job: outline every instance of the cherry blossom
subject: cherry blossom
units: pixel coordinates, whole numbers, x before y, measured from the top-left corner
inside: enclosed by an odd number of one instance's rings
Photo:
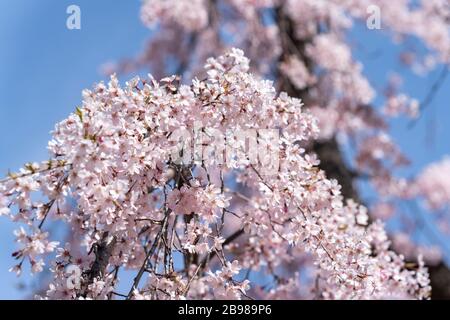
[[[83,102],[69,117],[56,125],[49,147],[52,159],[39,165],[27,165],[18,174],[10,174],[0,185],[3,212],[31,229],[20,228],[16,235],[21,248],[13,255],[21,261],[15,271],[19,272],[24,258],[28,259],[34,272],[40,272],[45,267],[41,259],[50,258],[53,279],[41,298],[62,299],[221,299],[277,298],[294,291],[296,296],[324,299],[429,298],[430,288],[426,268],[420,257],[413,268],[403,257],[390,250],[390,242],[380,221],[370,223],[367,209],[350,199],[344,200],[339,183],[317,167],[319,161],[314,153],[305,150],[319,135],[319,127],[315,118],[303,105],[301,100],[276,91],[272,83],[250,73],[250,61],[240,49],[233,49],[218,57],[206,59],[204,79],[194,78],[191,84],[181,84],[176,76],[157,81],[150,76],[146,79],[134,78],[122,86],[114,75],[108,83],[99,83],[91,90],[83,90]],[[193,157],[183,157],[190,147],[189,142],[181,145],[170,137],[180,131],[194,134],[199,122],[206,134],[211,129],[222,131],[246,128],[261,132],[261,144],[265,137],[264,130],[277,128],[280,139],[270,141],[270,149],[277,150],[280,157],[276,174],[263,174],[261,168],[244,157],[235,157],[230,164],[215,165]],[[48,220],[60,219],[71,229],[71,238],[61,245],[51,240],[46,228]],[[118,293],[119,269],[133,270],[136,274],[128,292]],[[253,272],[262,272],[266,277],[280,284],[279,288],[263,288],[246,277]],[[300,284],[299,269],[288,266],[300,260],[305,270],[314,269],[315,278]],[[392,148],[389,139],[381,138],[373,142],[382,151]],[[72,285],[71,265],[80,270],[79,287]],[[38,204],[32,194],[40,194],[45,200]],[[202,147],[218,147],[213,140]],[[244,154],[243,145],[237,144],[235,148]],[[378,160],[380,153],[367,155]],[[237,182],[245,189],[232,187]],[[7,213],[8,203],[14,204]]]
[[[450,62],[449,6],[447,0],[398,1],[378,0],[168,0],[146,1],[141,6],[141,20],[155,32],[140,56],[109,67],[123,73],[146,67],[157,78],[131,79],[122,87],[116,77],[83,92],[83,102],[67,119],[56,125],[50,145],[51,161],[30,163],[0,182],[0,213],[25,226],[15,234],[21,248],[12,255],[19,261],[11,270],[19,274],[27,261],[35,274],[49,268],[55,277],[42,298],[71,299],[193,299],[304,298],[327,299],[428,298],[430,290],[426,264],[437,264],[442,256],[441,247],[416,243],[415,236],[425,225],[415,213],[398,204],[403,200],[411,204],[423,199],[423,208],[445,224],[450,196],[448,158],[428,166],[416,177],[402,177],[396,171],[410,163],[390,133],[391,117],[406,115],[416,119],[425,105],[417,99],[401,91],[401,79],[397,74],[389,79],[384,92],[368,79],[364,65],[358,60],[349,31],[367,19],[367,8],[374,4],[381,9],[383,30],[401,50],[399,61],[414,72],[424,74]],[[260,162],[279,154],[275,174],[266,174],[266,166],[255,166],[236,132],[252,129],[258,142],[268,147]],[[367,208],[361,205],[352,183],[362,178],[375,190],[377,198]],[[50,241],[46,226],[54,220],[62,220],[71,230],[65,244]],[[128,292],[116,293],[120,269],[135,270],[136,276]],[[68,266],[77,266],[81,271],[81,288],[68,288]],[[387,236],[383,224],[391,219],[406,220],[401,231]],[[222,153],[220,147],[229,147],[234,154],[223,163],[205,156]],[[201,137],[200,153],[190,152],[195,139]],[[339,163],[349,146],[352,150],[349,163]],[[276,130],[280,139],[271,140],[264,130]],[[249,280],[257,272],[266,284]],[[339,158],[326,156],[332,147],[336,148]],[[228,145],[210,138],[220,134]],[[419,41],[424,48],[409,47]]]
[[[416,187],[418,195],[422,196],[429,207],[435,210],[450,206],[450,182],[448,178],[450,175],[450,158],[446,157],[440,161],[433,163],[426,167],[416,180]]]

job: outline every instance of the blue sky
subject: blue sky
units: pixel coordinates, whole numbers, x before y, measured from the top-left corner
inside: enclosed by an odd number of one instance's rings
[[[116,61],[123,57],[131,57],[140,51],[150,33],[139,21],[140,0],[71,0],[0,0],[0,175],[6,174],[8,169],[16,170],[29,161],[39,161],[48,158],[46,146],[55,123],[65,118],[81,102],[81,90],[104,78],[100,73],[100,66],[107,61]],[[420,122],[412,129],[408,128],[407,121],[400,120],[393,122],[393,136],[413,162],[410,168],[401,173],[411,175],[428,163],[442,158],[443,154],[450,154],[450,128],[447,124],[450,117],[450,80],[448,78]],[[385,82],[389,74],[386,70],[395,70],[406,77],[404,89],[420,99],[424,97],[439,72],[434,72],[424,77],[415,76],[398,66],[393,47],[386,45],[387,38],[372,31],[359,31],[352,34],[354,39],[365,48],[364,53],[358,53],[358,57],[366,63],[365,70],[376,89]],[[0,298],[23,298],[23,292],[17,289],[20,280],[7,271],[14,263],[11,254],[14,248],[12,231],[14,227],[5,217],[0,222]],[[71,3],[81,7],[82,30],[68,30],[66,26],[66,9]],[[435,132],[433,143],[428,139],[430,132]],[[378,52],[376,59],[366,52]]]

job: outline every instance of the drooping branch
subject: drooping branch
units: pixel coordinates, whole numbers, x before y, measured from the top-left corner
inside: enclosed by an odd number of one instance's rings
[[[320,161],[320,168],[324,170],[329,178],[336,179],[341,186],[341,192],[345,199],[352,199],[361,204],[361,199],[355,185],[357,176],[355,172],[345,160],[344,155],[345,151],[341,149],[335,137],[322,141],[315,141],[312,145],[310,150],[317,154]],[[304,63],[310,73],[314,74],[314,65],[310,58],[305,54],[305,49],[310,39],[298,39],[294,31],[293,22],[283,10],[282,5],[276,9],[276,22],[279,28],[280,32],[282,52],[281,59],[289,55],[294,55]],[[443,262],[436,266],[429,267],[432,290],[432,299],[450,299],[450,270]],[[277,81],[278,81],[280,90],[287,92],[289,95],[300,98],[304,101],[308,102],[312,99],[309,94],[311,88],[297,89],[290,79],[279,72]],[[427,106],[446,77],[448,72],[448,67],[445,66],[438,79],[433,86],[429,94],[422,105]]]

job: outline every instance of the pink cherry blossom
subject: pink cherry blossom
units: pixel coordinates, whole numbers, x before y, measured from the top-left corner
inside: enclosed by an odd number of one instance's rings
[[[101,83],[83,93],[83,105],[65,120],[56,125],[49,147],[53,159],[42,166],[23,171],[1,182],[2,201],[17,203],[19,210],[11,213],[13,219],[25,222],[30,226],[31,234],[21,227],[15,234],[22,247],[15,255],[18,260],[28,258],[34,272],[41,272],[44,266],[41,259],[56,250],[51,269],[54,275],[44,298],[111,299],[118,282],[117,269],[124,268],[137,271],[137,275],[126,296],[131,299],[242,299],[258,292],[261,297],[273,297],[275,292],[253,289],[248,279],[236,280],[241,271],[262,269],[269,275],[278,267],[297,259],[307,260],[316,271],[319,281],[316,289],[322,298],[339,299],[363,299],[388,296],[418,298],[425,298],[430,294],[425,270],[408,271],[402,257],[389,250],[389,242],[381,224],[369,224],[367,209],[350,200],[344,201],[337,181],[327,179],[324,172],[317,168],[318,161],[315,156],[298,147],[297,142],[307,143],[319,135],[316,120],[302,108],[302,102],[283,93],[278,95],[270,82],[258,78],[249,73],[249,61],[240,50],[234,49],[221,56],[208,59],[205,67],[208,77],[203,80],[194,79],[191,86],[179,85],[174,77],[157,82],[153,79],[133,79],[122,88],[114,75],[108,84]],[[232,166],[222,165],[213,170],[190,157],[178,164],[173,157],[174,143],[169,134],[182,127],[191,132],[198,120],[207,128],[226,129],[244,127],[259,130],[280,127],[281,137],[271,147],[281,155],[277,174],[264,175],[244,158],[234,158]],[[62,247],[56,242],[48,240],[49,234],[43,230],[46,219],[60,218],[72,229],[73,239]],[[241,183],[247,187],[246,195],[233,192],[227,185],[232,173],[239,173]],[[68,287],[70,276],[65,268],[75,264],[80,270],[80,287]],[[34,205],[31,195],[37,191],[47,196],[48,202],[38,206]],[[181,253],[185,262],[184,270],[173,261],[175,252]],[[76,208],[59,205],[70,199],[76,202]],[[58,214],[51,214],[52,206],[57,206]],[[198,177],[196,167],[203,169],[203,174]],[[238,207],[234,199],[245,199]],[[19,272],[23,260],[15,270]]]
[[[147,0],[142,2],[141,19],[153,32],[143,52],[138,56],[108,68],[124,73],[146,67],[154,75],[147,78],[136,77],[121,85],[116,76],[83,92],[83,101],[73,114],[56,125],[49,147],[51,161],[31,163],[0,181],[0,216],[8,216],[22,227],[15,233],[20,247],[13,255],[19,262],[11,269],[19,275],[25,262],[36,273],[49,269],[54,276],[41,298],[66,299],[222,299],[276,298],[359,299],[429,298],[430,282],[425,264],[438,264],[443,248],[413,241],[422,224],[412,210],[406,212],[399,202],[413,203],[418,198],[425,202],[420,208],[445,221],[450,195],[448,159],[428,166],[416,177],[404,177],[396,171],[410,163],[390,133],[391,117],[401,116],[418,117],[422,107],[420,100],[401,91],[401,78],[397,75],[385,83],[370,83],[366,69],[355,53],[358,46],[351,37],[353,28],[367,19],[368,6],[377,5],[382,12],[382,29],[400,49],[399,61],[413,72],[424,74],[450,62],[449,7],[446,0],[401,1],[377,0],[166,0]],[[236,137],[241,130],[254,130],[258,144],[267,144],[257,166],[245,151],[246,143]],[[357,179],[364,179],[374,191],[375,199],[365,208],[354,191]],[[69,231],[66,243],[51,242],[48,224],[55,220],[62,221]],[[137,273],[127,292],[116,293],[122,268]],[[234,152],[224,163],[205,158],[216,147],[229,147]],[[81,270],[80,288],[69,287],[66,269],[74,265]],[[402,220],[402,231],[388,235],[381,221]],[[265,174],[263,165],[275,155],[280,155],[275,174]],[[202,138],[200,153],[189,152],[195,138]],[[269,285],[248,281],[256,271]],[[264,130],[277,131],[280,139],[270,140]],[[227,145],[211,138],[215,132],[224,135]],[[410,49],[411,38],[423,46],[422,50]],[[347,174],[350,184],[335,176],[335,172]],[[338,151],[330,159],[328,152],[334,148]]]

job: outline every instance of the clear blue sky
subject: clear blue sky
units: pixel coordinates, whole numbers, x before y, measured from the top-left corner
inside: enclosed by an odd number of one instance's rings
[[[17,170],[26,162],[43,160],[47,158],[46,146],[55,123],[65,118],[81,102],[81,90],[104,78],[98,68],[105,62],[135,55],[143,48],[146,39],[150,33],[139,21],[140,0],[38,0],[0,0],[0,175],[5,175],[8,169]],[[439,159],[445,154],[450,154],[450,128],[447,124],[450,118],[450,79],[448,79],[421,121],[414,129],[408,129],[405,121],[394,121],[393,136],[413,162],[413,166],[402,173],[412,175],[429,162]],[[412,93],[419,98],[423,98],[437,75],[436,71],[427,77],[419,78],[399,67],[392,46],[386,46],[386,38],[367,31],[353,33],[354,37],[366,52],[379,52],[376,58],[368,54],[361,53],[357,56],[367,63],[365,71],[376,88],[385,81],[388,75],[387,70],[393,69],[405,76],[405,90]],[[0,222],[0,298],[22,298],[24,293],[17,289],[20,280],[7,271],[14,263],[10,253],[14,250],[12,231],[14,227],[5,217]],[[66,9],[71,3],[81,6],[82,30],[68,30],[66,26]],[[435,138],[433,144],[426,140],[431,118]]]

